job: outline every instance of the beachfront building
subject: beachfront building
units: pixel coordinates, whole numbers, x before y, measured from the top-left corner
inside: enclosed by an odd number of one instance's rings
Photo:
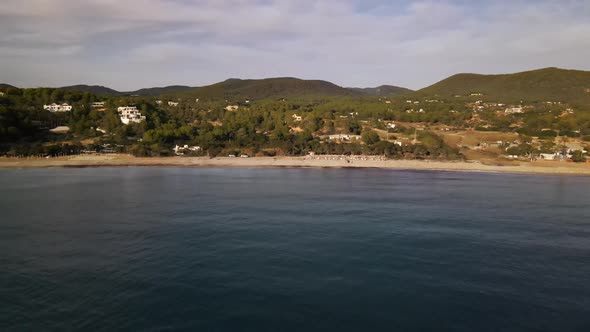
[[[127,125],[130,123],[141,123],[141,122],[146,120],[146,117],[141,115],[140,111],[134,106],[127,106],[123,107],[118,107],[117,111],[118,111],[120,118],[122,122],[123,123]]]
[[[176,155],[184,155],[187,151],[190,152],[196,152],[201,151],[201,147],[199,146],[193,146],[185,145],[181,146],[177,145],[173,149]]]
[[[47,110],[51,112],[68,112],[72,110],[72,106],[66,103],[61,104],[52,103],[52,104],[43,106],[44,110]]]

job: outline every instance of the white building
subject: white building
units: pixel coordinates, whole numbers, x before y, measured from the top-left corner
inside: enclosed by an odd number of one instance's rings
[[[120,118],[122,122],[123,123],[127,125],[130,123],[141,123],[141,122],[146,120],[146,117],[141,115],[141,114],[137,109],[135,106],[127,106],[125,107],[118,107],[117,111],[118,111]]]
[[[540,156],[541,159],[548,160],[554,160],[558,157],[557,156],[556,154],[551,154],[541,153]]]
[[[162,103],[162,100],[156,100],[155,103],[159,105],[163,104]]]
[[[394,123],[387,123],[386,126],[386,128],[390,129],[394,129],[396,128],[396,124]]]
[[[91,103],[91,107],[94,108],[103,108],[105,106],[105,102],[103,101],[101,102],[95,102]]]
[[[523,108],[521,107],[508,107],[510,108],[506,108],[505,111],[506,114],[510,114],[523,113]]]
[[[179,105],[179,104],[178,102],[168,101],[168,106],[172,106],[175,107]]]
[[[72,106],[71,106],[66,103],[60,104],[53,103],[49,105],[44,105],[43,108],[51,112],[68,112],[72,110]]]
[[[201,150],[201,147],[199,146],[193,146],[185,145],[181,146],[177,145],[173,149],[176,155],[184,155],[184,154],[187,150],[189,151],[196,152]]]
[[[361,139],[361,135],[349,135],[341,134],[337,134],[335,135],[329,135],[328,138],[329,140],[338,141],[346,141],[359,140]]]
[[[225,110],[230,111],[236,111],[240,108],[239,107],[238,105],[227,105],[229,106],[225,107]]]
[[[293,114],[292,117],[294,120],[295,121],[302,121],[302,116],[298,116],[297,114]]]

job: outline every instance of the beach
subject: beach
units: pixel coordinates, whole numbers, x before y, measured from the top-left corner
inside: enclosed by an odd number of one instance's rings
[[[425,170],[495,172],[518,173],[551,174],[590,175],[590,163],[574,163],[562,161],[550,161],[520,162],[505,166],[490,164],[486,164],[476,161],[443,161],[421,160],[389,160],[375,156],[322,156],[290,157],[252,157],[248,158],[230,157],[134,157],[130,155],[118,154],[106,154],[104,155],[82,155],[51,158],[0,158],[0,168],[37,168],[60,167],[147,166],[198,167],[240,167],[244,168],[263,167],[299,167],[322,168],[373,168],[396,169]]]

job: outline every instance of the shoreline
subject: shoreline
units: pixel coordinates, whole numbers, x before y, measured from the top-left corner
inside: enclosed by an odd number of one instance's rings
[[[204,167],[251,168],[373,168],[403,170],[456,171],[469,172],[482,172],[528,174],[581,175],[590,176],[590,164],[553,161],[521,162],[517,165],[502,166],[498,165],[487,165],[477,161],[443,161],[421,160],[384,160],[379,157],[370,156],[348,157],[339,156],[293,157],[259,157],[241,158],[219,157],[212,158],[206,157],[135,157],[128,155],[115,154],[113,155],[84,155],[50,158],[0,158],[0,169],[22,169],[64,167],[134,167],[138,166],[157,167]]]

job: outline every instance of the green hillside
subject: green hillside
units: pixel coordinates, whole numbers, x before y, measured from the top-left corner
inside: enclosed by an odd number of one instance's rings
[[[4,91],[5,90],[11,89],[15,89],[16,87],[9,84],[1,83],[0,84],[0,90]]]
[[[123,93],[128,95],[149,96],[157,96],[177,93],[178,92],[185,91],[190,89],[194,89],[193,87],[180,85],[173,85],[173,86],[145,88],[130,92]]]
[[[569,70],[554,68],[547,68],[523,72],[513,74],[493,75],[465,74],[458,74],[418,91],[413,95],[420,96],[433,96],[450,97],[458,95],[463,96],[480,93],[484,96],[480,99],[509,102],[526,101],[557,101],[579,103],[590,103],[590,71]]]
[[[207,99],[213,100],[220,99],[256,99],[278,98],[289,97],[330,97],[362,95],[361,93],[349,90],[326,81],[316,80],[305,80],[294,78],[269,78],[267,79],[250,79],[246,80],[238,79],[231,79],[211,85],[192,89],[187,91],[183,91],[177,94],[187,97]]]
[[[406,88],[388,85],[383,85],[378,87],[372,88],[350,88],[348,89],[358,93],[361,93],[372,96],[385,97],[395,96],[407,94],[414,91]]]
[[[71,86],[67,86],[58,88],[61,90],[72,91],[84,92],[88,92],[96,95],[107,96],[111,96],[120,95],[121,92],[111,89],[107,87],[95,85],[73,85]]]

